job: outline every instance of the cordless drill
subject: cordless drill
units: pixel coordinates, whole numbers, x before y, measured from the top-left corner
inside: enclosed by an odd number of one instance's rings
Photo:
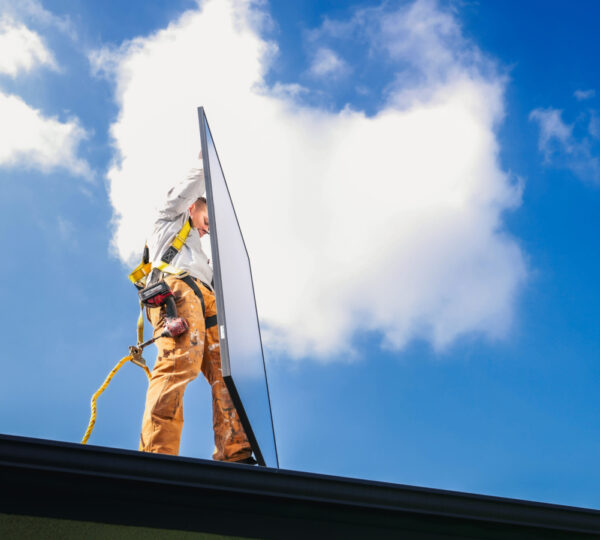
[[[165,306],[165,318],[163,327],[163,331],[159,337],[175,337],[182,334],[188,329],[188,325],[185,319],[177,316],[177,312],[175,300],[173,293],[165,281],[159,281],[146,287],[138,292],[142,304],[150,308]]]

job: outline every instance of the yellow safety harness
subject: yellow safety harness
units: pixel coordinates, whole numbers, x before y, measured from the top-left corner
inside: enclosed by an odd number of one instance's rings
[[[191,219],[188,219],[179,231],[161,258],[160,262],[154,265],[148,261],[148,251],[146,245],[141,263],[129,274],[129,278],[138,289],[143,289],[152,270],[156,269],[163,272],[182,276],[186,273],[170,265],[183,246],[192,227]],[[129,354],[121,359],[111,370],[103,383],[91,398],[91,414],[89,423],[81,442],[83,444],[87,443],[96,422],[97,400],[107,387],[116,373],[129,361],[143,368],[150,381],[151,373],[142,355],[144,347],[152,343],[154,339],[144,342],[143,338],[144,320],[144,306],[140,302],[140,314],[137,324],[137,345],[129,347]]]
[[[186,221],[162,256],[160,262],[154,265],[143,257],[141,262],[129,275],[129,279],[138,289],[142,289],[146,284],[149,275],[155,268],[159,271],[175,275],[183,275],[184,272],[174,267],[170,264],[183,246],[187,238],[192,227],[191,218]],[[143,342],[144,314],[143,306],[140,302],[140,313],[137,324],[137,335],[138,345]],[[145,246],[144,253],[147,254],[147,246]]]

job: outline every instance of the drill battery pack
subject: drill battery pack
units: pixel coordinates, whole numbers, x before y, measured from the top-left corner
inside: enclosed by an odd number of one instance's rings
[[[173,293],[165,281],[159,281],[138,291],[138,294],[141,302],[148,307],[158,307],[163,305],[169,297],[173,297]]]

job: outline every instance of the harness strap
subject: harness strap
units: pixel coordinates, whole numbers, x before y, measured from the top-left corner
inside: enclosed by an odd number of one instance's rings
[[[177,233],[170,246],[166,249],[161,258],[161,263],[152,266],[162,272],[177,275],[182,273],[182,271],[174,267],[170,264],[181,249],[186,241],[192,226],[191,218],[188,218],[178,233]]]
[[[217,325],[217,315],[206,317],[205,308],[205,303],[204,298],[202,292],[195,282],[191,276],[188,275],[183,277],[179,278],[180,279],[189,286],[200,300],[202,307],[202,312],[205,319],[205,329],[207,330],[212,327]]]
[[[152,269],[152,264],[148,262],[141,262],[129,275],[129,279],[133,282],[135,286],[140,290],[144,286],[139,283],[143,283],[143,281],[150,273]]]
[[[180,278],[184,282],[192,289],[201,302],[202,308],[203,317],[206,318],[205,311],[205,302],[201,291],[196,284],[190,275]]]
[[[183,246],[188,236],[191,229],[191,217],[184,224],[173,240],[170,246],[166,249],[161,258],[161,263],[154,266],[162,271],[172,262]]]
[[[137,326],[137,345],[140,345],[144,340],[144,335],[143,337],[144,329],[144,307],[142,303],[140,301],[140,313],[138,317]]]
[[[153,265],[144,258],[140,264],[130,273],[129,278],[138,288],[143,288],[144,280],[151,272],[154,267],[162,272],[176,275],[182,273],[180,270],[170,265],[185,243],[192,227],[191,218],[188,218],[182,227],[178,232],[169,246],[162,255],[160,263]]]

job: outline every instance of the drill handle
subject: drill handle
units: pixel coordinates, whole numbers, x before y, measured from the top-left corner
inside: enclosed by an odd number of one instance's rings
[[[165,316],[168,318],[176,318],[177,316],[177,311],[174,296],[170,296],[165,299]]]

